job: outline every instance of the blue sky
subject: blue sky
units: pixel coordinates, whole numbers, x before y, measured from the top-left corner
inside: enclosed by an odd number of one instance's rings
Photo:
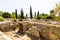
[[[32,5],[33,14],[36,10],[37,13],[38,9],[40,13],[44,13],[42,12],[46,13],[50,13],[48,12],[53,9],[55,6],[55,4],[59,2],[59,0],[0,0],[0,11],[5,11],[10,12],[10,13],[15,11],[16,8],[18,10],[18,14],[20,12],[21,8],[23,8],[25,15],[26,13],[29,14],[30,5],[31,7]]]

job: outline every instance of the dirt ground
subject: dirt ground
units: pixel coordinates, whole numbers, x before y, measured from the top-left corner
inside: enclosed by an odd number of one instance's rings
[[[17,30],[18,32],[18,28],[14,31],[2,32],[5,34],[13,40],[39,40],[39,37],[37,37],[33,35],[24,33],[25,34],[21,34],[20,31],[18,34]]]
[[[13,40],[39,40],[39,38],[30,34],[23,34],[23,35],[19,33],[20,34],[18,34],[13,31],[9,32],[4,32],[5,34]]]
[[[20,35],[13,32],[15,31],[10,31],[12,32],[4,32],[5,34],[13,40],[32,40],[26,35],[28,34],[21,35],[20,33]]]

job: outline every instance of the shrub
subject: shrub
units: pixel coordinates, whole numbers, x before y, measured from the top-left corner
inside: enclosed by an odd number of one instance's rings
[[[53,17],[51,16],[47,16],[46,19],[53,19]]]
[[[20,19],[20,16],[22,15],[17,15],[17,18]]]
[[[4,18],[0,16],[0,21],[3,21],[4,19]]]
[[[37,16],[37,19],[41,19],[41,17],[39,16]]]
[[[15,19],[16,17],[16,16],[14,12],[11,14],[11,18]]]
[[[52,20],[59,21],[60,23],[60,17],[54,17],[54,19]]]
[[[12,20],[13,22],[17,22],[17,20]]]
[[[1,15],[5,18],[10,18],[11,15],[9,14],[11,13],[5,12]]]

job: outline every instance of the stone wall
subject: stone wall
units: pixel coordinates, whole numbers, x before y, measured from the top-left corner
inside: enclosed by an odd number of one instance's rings
[[[13,30],[17,27],[17,23],[13,22],[3,22],[5,23],[1,22],[0,25],[0,31],[9,31]]]
[[[19,26],[19,31],[24,31],[22,32],[26,33],[36,36],[41,38],[39,39],[46,40],[60,40],[60,25],[55,25],[43,23],[39,23],[38,21],[38,23],[32,22],[26,21],[28,22],[22,22],[24,21],[20,22],[20,20],[17,24],[17,22],[9,22],[3,23],[1,24],[0,22],[0,30],[3,31],[9,31],[13,30],[17,27]]]
[[[44,24],[34,23],[28,22],[24,22],[22,23],[23,27],[23,32],[25,32],[35,36],[39,36],[41,38],[39,39],[46,40],[60,40],[60,26],[58,25],[46,24],[48,25]],[[31,27],[33,26],[36,26],[36,28]],[[27,29],[28,27],[28,31]]]

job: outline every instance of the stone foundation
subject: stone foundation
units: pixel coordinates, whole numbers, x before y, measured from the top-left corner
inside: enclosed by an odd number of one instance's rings
[[[9,22],[3,23],[1,21],[0,27],[0,31],[8,31],[15,30],[16,26],[17,28],[17,23],[13,22]]]
[[[36,23],[26,22],[22,22],[23,28],[23,32],[29,33],[29,34],[40,37],[40,39],[45,40],[60,40],[60,25],[55,25],[49,24],[45,25],[47,24]],[[36,28],[34,28],[31,26],[36,26]],[[28,27],[28,31],[27,29]]]

